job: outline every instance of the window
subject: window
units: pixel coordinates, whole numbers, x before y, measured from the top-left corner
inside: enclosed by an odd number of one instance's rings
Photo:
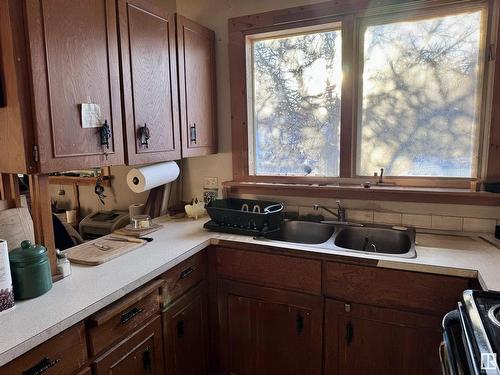
[[[233,121],[232,134],[235,145],[233,163],[235,180],[253,182],[292,182],[302,184],[358,184],[383,168],[388,181],[404,186],[469,188],[471,180],[498,176],[490,153],[500,141],[494,127],[496,118],[487,111],[494,111],[493,96],[500,82],[492,83],[496,75],[494,55],[496,50],[496,25],[500,7],[487,0],[434,1],[407,1],[365,9],[355,2],[344,2],[341,6],[323,3],[230,20],[230,53]]]
[[[357,171],[358,175],[371,175],[380,168],[385,168],[385,175],[396,176],[474,177],[477,173],[480,120],[481,75],[482,71],[480,64],[482,11],[412,21],[370,25],[365,28],[364,37],[361,106],[361,118],[359,122]]]
[[[249,145],[253,145],[249,152],[251,169],[254,175],[296,176],[339,176],[341,81],[341,32],[338,28],[334,29],[255,39],[250,40],[251,65],[246,69],[251,73],[249,79],[250,87],[249,98],[250,128]]]

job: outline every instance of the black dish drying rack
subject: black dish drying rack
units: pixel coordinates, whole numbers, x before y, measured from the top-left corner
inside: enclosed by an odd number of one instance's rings
[[[283,203],[277,202],[254,200],[248,200],[232,198],[226,199],[219,199],[211,201],[206,207],[207,212],[212,220],[206,223],[204,227],[210,230],[227,233],[257,236],[268,234],[279,230],[284,217],[284,207]]]

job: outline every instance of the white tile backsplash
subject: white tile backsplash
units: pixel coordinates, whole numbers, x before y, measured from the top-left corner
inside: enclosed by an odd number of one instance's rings
[[[399,225],[401,225],[402,221],[402,214],[400,213],[384,212],[374,211],[373,222],[377,224]]]
[[[432,229],[444,230],[457,231],[463,231],[463,218],[459,217],[448,216],[432,215],[431,220],[432,225]]]
[[[402,225],[407,226],[419,228],[431,228],[432,224],[431,215],[411,214],[402,214]]]
[[[493,233],[495,230],[496,220],[490,219],[466,218],[463,218],[463,230],[470,232],[476,232]]]
[[[373,211],[363,210],[347,210],[347,220],[350,221],[364,223],[373,223],[374,221],[374,213]]]

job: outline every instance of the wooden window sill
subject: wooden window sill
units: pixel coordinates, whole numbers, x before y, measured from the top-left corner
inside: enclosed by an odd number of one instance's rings
[[[390,201],[429,203],[472,205],[493,206],[500,206],[500,194],[485,192],[474,192],[467,189],[461,189],[418,187],[386,186],[373,186],[369,188],[364,188],[360,185],[337,185],[297,184],[248,182],[236,181],[223,182],[223,187],[227,190],[228,194],[252,194],[276,196],[290,196],[347,199]]]

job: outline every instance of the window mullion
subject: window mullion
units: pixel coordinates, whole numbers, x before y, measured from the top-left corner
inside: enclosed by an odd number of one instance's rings
[[[342,72],[343,76],[341,94],[341,115],[340,138],[340,178],[347,178],[352,177],[353,169],[353,148],[354,118],[353,114],[354,108],[354,84],[355,74],[354,53],[355,49],[354,26],[354,15],[347,15],[342,21]]]

